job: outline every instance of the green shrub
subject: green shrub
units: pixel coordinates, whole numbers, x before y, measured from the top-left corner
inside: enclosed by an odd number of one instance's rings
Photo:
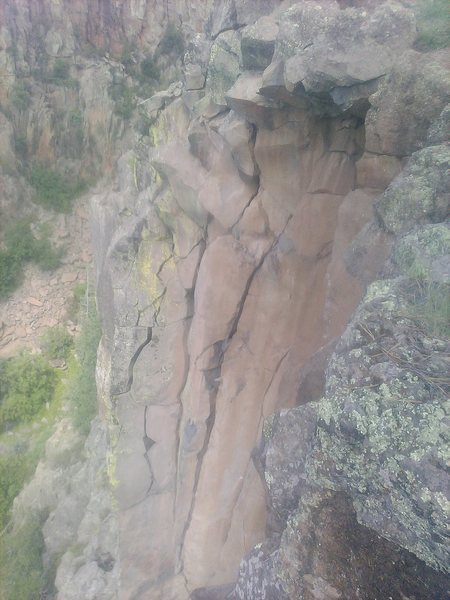
[[[45,355],[51,360],[60,359],[67,360],[73,347],[73,339],[64,326],[59,325],[51,328],[43,336],[41,345]]]
[[[169,55],[180,56],[183,54],[185,47],[184,38],[181,29],[177,28],[175,24],[173,22],[169,23],[159,44],[158,49],[161,55]]]
[[[56,373],[42,356],[33,355],[27,352],[23,353],[7,361],[3,371],[3,387],[6,391],[1,399],[0,408],[0,428],[5,429],[22,422],[27,422],[33,419],[43,406],[51,400],[57,383]]]
[[[75,158],[80,158],[83,150],[84,137],[83,124],[83,117],[80,111],[74,111],[69,114],[67,132],[68,132],[69,144],[70,144],[68,149]]]
[[[418,35],[416,41],[416,47],[420,50],[432,50],[446,47],[450,45],[450,10],[448,0],[419,0],[415,7]]]
[[[31,261],[38,265],[42,270],[52,270],[58,267],[64,252],[63,248],[54,248],[47,238],[51,234],[48,230],[44,233],[47,237],[37,238],[33,235],[30,225],[30,220],[24,219],[9,226],[5,233],[5,241],[6,249],[0,252],[0,300],[8,297],[17,287],[21,281],[22,270],[25,263]]]
[[[145,81],[142,77],[139,80],[139,84],[135,88],[135,92],[138,97],[145,99],[147,99],[154,95],[158,88],[158,85],[150,81]]]
[[[34,254],[34,249],[35,239],[31,231],[29,219],[23,219],[25,220],[18,221],[11,225],[5,232],[5,241],[9,252],[15,256],[17,262],[31,260]]]
[[[154,56],[150,55],[144,58],[140,65],[142,75],[145,79],[158,81],[161,75],[160,70],[157,64]]]
[[[87,186],[85,181],[80,179],[72,180],[57,171],[48,168],[41,164],[35,164],[32,168],[29,180],[36,192],[36,201],[46,208],[54,210],[58,212],[69,212],[72,206],[73,201],[85,191]]]
[[[127,72],[133,71],[135,63],[134,53],[136,49],[135,45],[131,45],[127,43],[124,46],[121,54],[119,60],[124,66]]]
[[[0,594],[1,600],[35,600],[48,597],[46,590],[50,587],[45,574],[42,557],[45,549],[41,526],[41,519],[35,515],[30,515],[25,523],[15,530],[9,533],[0,542],[0,579],[2,583]]]
[[[76,428],[85,436],[89,433],[91,422],[97,411],[97,393],[95,375],[97,350],[101,334],[100,324],[95,307],[95,303],[91,299],[89,313],[85,313],[81,320],[81,332],[75,341],[75,351],[78,363],[74,376],[68,383],[67,397],[72,408],[72,419]]]
[[[43,238],[41,239],[35,239],[34,248],[35,253],[32,259],[39,268],[44,271],[52,271],[59,267],[61,263],[61,259],[64,254],[64,249],[60,247],[55,249],[51,244],[47,238]]]
[[[115,104],[114,108],[114,112],[124,120],[129,120],[133,113],[136,104],[133,91],[122,82],[112,86],[110,93]]]
[[[423,278],[418,278],[413,280],[410,292],[410,297],[411,301],[408,310],[408,316],[420,324],[426,330],[435,336],[445,338],[450,336],[450,284],[434,282]]]
[[[22,452],[0,456],[0,531],[4,529],[8,522],[14,498],[18,495],[27,479],[31,476],[36,465],[27,458]]]
[[[80,283],[75,286],[73,292],[73,296],[68,305],[67,310],[67,318],[74,322],[78,322],[78,318],[80,314],[80,310],[83,305],[85,301],[86,293],[86,287],[87,287],[85,283]]]
[[[53,73],[53,78],[61,80],[66,80],[69,78],[70,70],[70,66],[68,62],[62,59],[56,59],[53,68],[52,75]]]
[[[23,160],[27,158],[28,152],[27,138],[25,134],[17,133],[14,140],[15,148],[15,154]]]
[[[21,263],[12,255],[9,252],[0,250],[0,300],[4,300],[17,288],[21,280]]]
[[[28,84],[22,81],[18,81],[12,86],[11,98],[13,106],[17,108],[18,110],[23,111],[27,110],[31,104],[31,95],[30,88]]]

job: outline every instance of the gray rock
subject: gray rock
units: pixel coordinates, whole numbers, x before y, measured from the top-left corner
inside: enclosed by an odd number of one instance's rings
[[[352,497],[359,521],[388,539],[408,549],[432,567],[446,570],[448,566],[448,549],[445,543],[445,513],[450,493],[450,481],[443,468],[448,450],[442,436],[450,408],[443,389],[431,385],[428,379],[437,376],[448,377],[448,368],[442,364],[439,355],[415,350],[424,346],[422,341],[431,336],[423,326],[407,336],[411,323],[400,316],[414,313],[415,295],[398,280],[374,283],[338,345],[329,368],[326,398],[319,403],[317,441],[309,472],[313,481],[323,486],[344,491]],[[427,368],[421,367],[424,356],[428,356]],[[387,360],[393,368],[380,369]]]
[[[230,148],[233,159],[240,172],[249,177],[255,177],[258,173],[258,168],[255,162],[254,156],[253,139],[254,133],[253,129],[245,119],[243,119],[231,111],[219,128],[218,131],[226,141]]]
[[[296,5],[281,15],[280,22],[280,31],[276,45],[274,59],[285,61],[284,82],[287,92],[300,96],[309,95],[322,111],[334,112],[354,108],[376,88],[376,80],[388,73],[399,53],[410,46],[414,38],[415,32],[412,14],[398,4],[383,4],[369,12],[362,9],[340,10],[336,3],[311,2]]]
[[[317,421],[316,405],[311,403],[288,411],[284,411],[268,419],[265,424],[264,433],[266,440],[266,447],[264,451],[265,473],[265,478],[271,499],[272,507],[278,518],[285,522],[289,514],[297,507],[301,489],[305,484],[307,479],[306,464],[313,445]]]
[[[213,38],[217,37],[223,31],[236,29],[245,25],[253,24],[256,20],[273,12],[279,6],[279,0],[215,0],[211,13],[210,19],[207,25],[207,30]]]
[[[203,88],[205,84],[205,76],[201,69],[200,65],[194,64],[190,64],[186,66],[185,73],[185,86],[186,90],[199,90]]]
[[[270,65],[274,53],[275,45],[279,30],[278,26],[274,20],[269,17],[261,17],[256,23],[245,28],[242,32],[241,47],[243,68],[246,70],[263,70]]]
[[[405,232],[418,224],[434,223],[442,221],[448,216],[450,205],[450,176],[449,172],[450,160],[450,149],[447,145],[431,146],[413,154],[406,167],[394,180],[388,187],[376,205],[376,211],[385,229],[390,232],[397,234]]]
[[[238,33],[233,31],[228,31],[219,35],[212,46],[208,68],[208,73],[206,81],[206,88],[210,94],[212,99],[216,104],[226,106],[225,96],[225,92],[234,84],[240,73],[241,54],[240,43],[240,37]]]
[[[450,104],[448,104],[443,110],[439,117],[432,123],[428,132],[427,141],[429,145],[436,145],[447,142],[450,138]]]
[[[400,56],[381,83],[377,92],[370,97],[371,106],[366,119],[366,150],[373,153],[393,155],[401,157],[410,155],[426,145],[427,132],[431,124],[438,119],[441,113],[450,100],[450,76],[448,51],[447,49],[423,55],[410,49]],[[437,138],[435,143],[447,142],[442,129],[441,141]],[[445,124],[445,114],[441,123]]]
[[[237,27],[237,18],[235,2],[234,0],[215,0],[207,26],[207,30],[214,39],[223,31],[234,29]]]
[[[394,249],[393,260],[402,274],[419,279],[425,279],[441,283],[450,283],[450,223],[441,223],[434,225],[430,225],[414,230],[403,237],[398,241]]]
[[[271,552],[269,547],[268,549],[265,544],[260,544],[242,561],[238,578],[233,594],[228,598],[231,600],[289,600],[283,589],[282,584],[278,576],[278,552]]]
[[[226,99],[228,106],[240,115],[246,118],[249,122],[257,125],[270,127],[272,119],[272,109],[277,107],[277,103],[274,101],[265,97],[259,93],[262,82],[262,76],[257,72],[245,72],[239,78],[233,86],[226,92]]]

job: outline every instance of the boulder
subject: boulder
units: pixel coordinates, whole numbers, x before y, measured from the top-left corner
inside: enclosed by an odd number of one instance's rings
[[[205,84],[205,76],[202,70],[200,65],[196,64],[188,64],[185,69],[185,86],[186,90],[199,90],[203,88]]]
[[[280,22],[280,30],[273,58],[285,61],[284,74],[284,84],[288,92],[300,96],[308,95],[316,103],[319,110],[334,113],[350,109],[361,111],[365,107],[362,101],[375,91],[378,79],[388,73],[399,53],[410,46],[415,36],[414,21],[410,12],[397,4],[383,4],[368,12],[361,8],[340,10],[336,3],[313,2],[296,5],[282,14]]]
[[[407,51],[395,63],[376,93],[370,97],[371,107],[366,118],[366,150],[371,153],[392,155],[400,157],[407,156],[420,149],[426,144],[427,131],[433,122],[442,119],[442,125],[436,124],[437,128],[443,127],[447,119],[444,114],[440,116],[450,99],[450,77],[448,51],[447,49],[427,54],[421,54],[412,50]],[[435,139],[435,143],[448,140],[443,129],[439,137]]]
[[[254,24],[243,29],[241,42],[242,62],[244,70],[263,70],[270,65],[274,52],[275,44],[279,31],[278,24],[270,17],[262,17]]]
[[[218,36],[214,42],[211,51],[207,74],[206,84],[206,88],[214,102],[219,105],[225,106],[225,92],[234,84],[240,73],[241,54],[240,37],[238,33],[233,31],[226,31]]]
[[[426,148],[413,154],[405,168],[393,181],[388,187],[376,205],[376,211],[385,229],[396,234],[408,231],[413,225],[440,222],[449,215],[450,199],[449,188],[450,184],[449,173],[450,149],[448,145],[440,145]]]

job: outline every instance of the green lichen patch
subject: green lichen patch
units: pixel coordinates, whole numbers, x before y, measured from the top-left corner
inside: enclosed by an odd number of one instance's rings
[[[450,411],[447,388],[450,383],[450,369],[446,358],[450,353],[450,341],[442,337],[438,339],[425,321],[419,326],[407,313],[411,300],[411,279],[399,279],[373,284],[338,346],[329,368],[327,395],[318,405],[318,423],[316,443],[309,466],[309,479],[323,487],[347,492],[352,497],[360,522],[374,529],[387,538],[407,548],[434,568],[447,569],[445,537],[448,482],[445,467],[450,459],[447,427]],[[445,231],[434,232],[434,252],[439,253],[446,238]],[[416,233],[419,240],[424,241],[428,232]]]
[[[241,72],[240,63],[242,59],[241,54],[239,37],[236,32],[228,31],[219,35],[211,48],[206,85],[214,102],[220,105],[226,105],[225,94],[234,84]]]
[[[395,247],[393,255],[394,261],[403,274],[415,279],[431,279],[443,281],[450,281],[450,242],[450,226],[444,223],[430,225],[414,230],[399,240]]]
[[[405,232],[418,224],[435,223],[443,221],[448,213],[448,196],[446,192],[450,184],[450,148],[445,145],[429,147],[413,154],[405,170],[391,184],[384,193],[376,207],[377,212],[383,224],[387,231],[397,234]]]

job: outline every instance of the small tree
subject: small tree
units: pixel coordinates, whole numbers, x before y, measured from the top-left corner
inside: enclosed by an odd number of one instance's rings
[[[147,79],[154,80],[159,80],[160,76],[160,72],[159,68],[156,63],[155,57],[152,55],[148,55],[141,63],[141,72],[143,76]]]
[[[54,64],[53,69],[53,76],[55,79],[66,80],[69,78],[70,70],[70,66],[68,62],[61,59],[57,59]]]
[[[159,52],[164,55],[171,55],[180,56],[183,54],[185,47],[184,38],[181,29],[176,27],[176,26],[173,22],[169,23],[161,40],[159,46]]]

